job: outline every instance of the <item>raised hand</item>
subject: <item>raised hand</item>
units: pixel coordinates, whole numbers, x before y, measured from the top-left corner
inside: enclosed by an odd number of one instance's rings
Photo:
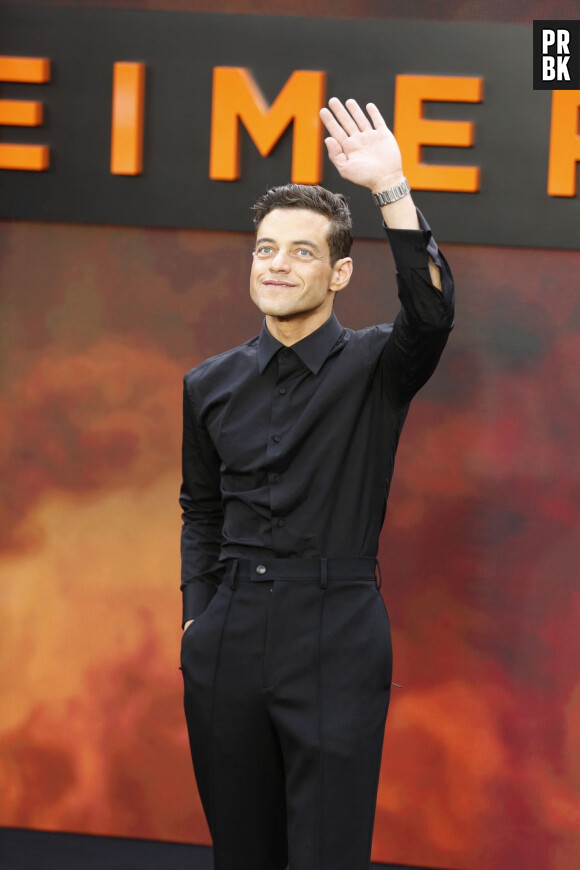
[[[320,117],[330,135],[325,141],[330,159],[342,177],[356,184],[378,191],[388,188],[401,182],[403,178],[401,154],[395,138],[387,126],[377,107],[372,103],[366,104],[367,116],[354,99],[347,100],[345,105],[338,99],[334,97],[329,100],[330,110],[326,108],[321,109]]]

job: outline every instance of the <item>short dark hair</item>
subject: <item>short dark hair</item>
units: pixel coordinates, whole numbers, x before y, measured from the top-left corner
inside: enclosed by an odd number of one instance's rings
[[[339,259],[349,256],[352,245],[352,222],[349,208],[345,197],[341,194],[332,193],[320,185],[305,185],[290,183],[285,185],[271,188],[257,200],[253,207],[253,220],[256,229],[269,212],[278,208],[306,209],[320,213],[327,217],[331,223],[327,241],[329,245],[331,266]]]

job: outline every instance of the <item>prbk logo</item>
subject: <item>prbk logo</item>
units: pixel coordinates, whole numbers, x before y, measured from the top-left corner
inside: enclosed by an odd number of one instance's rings
[[[533,20],[533,89],[572,90],[580,89],[580,20]]]

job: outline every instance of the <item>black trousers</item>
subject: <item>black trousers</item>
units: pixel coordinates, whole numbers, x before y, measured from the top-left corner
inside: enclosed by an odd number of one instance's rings
[[[183,634],[181,656],[185,690],[185,710],[196,779],[212,837],[216,870],[295,870],[368,870],[384,729],[390,695],[392,656],[388,616],[374,576],[375,559],[310,560],[232,561],[210,605]]]

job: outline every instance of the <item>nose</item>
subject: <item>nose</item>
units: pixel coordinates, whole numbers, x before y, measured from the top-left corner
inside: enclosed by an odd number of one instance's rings
[[[290,269],[290,265],[289,260],[287,255],[284,251],[280,249],[275,255],[272,259],[270,263],[270,267],[271,271],[281,271],[288,272]]]

